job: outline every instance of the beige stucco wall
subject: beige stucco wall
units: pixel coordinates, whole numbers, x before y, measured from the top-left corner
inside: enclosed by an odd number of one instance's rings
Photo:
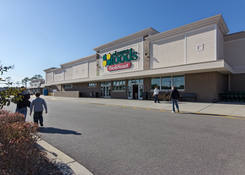
[[[89,61],[88,65],[89,63],[89,77],[91,78],[96,77],[96,73],[97,69],[96,64],[96,60],[92,61]]]
[[[54,79],[53,74],[53,72],[49,72],[47,73],[46,74],[46,83],[49,84],[47,83],[52,83],[54,81],[53,77]]]
[[[157,68],[166,67],[184,64],[184,45],[185,41],[184,39],[184,35],[180,35],[182,36],[178,36],[160,40],[158,41],[153,42],[151,46],[150,46],[152,50],[151,53],[151,58],[150,67],[153,69]]]
[[[126,72],[131,72],[141,70],[143,70],[143,38],[140,38],[138,39],[126,42],[109,49],[104,52],[99,53],[99,63],[100,67],[99,72],[99,76],[105,76],[115,74],[122,74]],[[134,49],[137,53],[138,51],[138,59],[131,62],[132,64],[131,68],[119,70],[113,71],[108,71],[107,68],[102,65],[103,60],[102,58],[104,54],[108,54],[109,53],[113,54],[115,51],[119,52],[130,48]]]
[[[219,96],[219,93],[221,93],[227,90],[228,83],[227,82],[227,75],[222,74],[217,72],[210,72],[206,73],[188,74],[185,75],[185,92],[194,93],[198,94],[197,95],[197,100],[200,101],[213,101],[218,100]]]
[[[217,56],[216,55],[216,30],[215,25],[212,25],[201,29],[190,32],[189,31],[186,35],[187,43],[187,52],[186,50],[187,58],[187,64],[192,63],[196,63],[210,61],[215,61]]]
[[[95,56],[94,58],[82,60],[81,61],[70,64],[61,67],[64,72],[64,79],[69,81],[70,80],[82,79],[84,78],[95,77],[96,75],[96,61]]]
[[[88,62],[83,62],[85,63],[79,63],[81,64],[74,65],[72,69],[73,69],[73,72],[72,79],[87,78],[88,76]]]
[[[245,73],[245,38],[241,38],[241,39],[232,40],[228,41],[225,41],[224,46],[224,52],[225,60],[230,64],[233,69],[235,73]]]
[[[186,32],[178,35],[160,39],[159,40],[151,41],[150,67],[153,69],[164,67],[178,66],[178,65],[198,63],[212,61],[217,61],[217,32],[216,25],[211,25],[195,30]],[[220,46],[220,56],[222,51]],[[220,42],[222,38],[218,41]]]
[[[71,80],[72,79],[73,71],[72,67],[71,66],[64,69],[66,70],[64,71],[65,73],[65,80]]]
[[[64,71],[62,70],[56,70],[58,71],[54,71],[54,80],[55,82],[64,81]]]

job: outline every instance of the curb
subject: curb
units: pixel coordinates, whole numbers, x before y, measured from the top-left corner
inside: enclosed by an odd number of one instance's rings
[[[93,175],[91,172],[82,165],[64,153],[53,146],[49,144],[45,141],[41,139],[40,138],[37,142],[37,143],[47,154],[47,158],[53,161],[54,161],[59,164],[64,164],[70,168],[73,172],[72,174],[77,175]],[[64,168],[60,167],[58,167],[62,170]]]

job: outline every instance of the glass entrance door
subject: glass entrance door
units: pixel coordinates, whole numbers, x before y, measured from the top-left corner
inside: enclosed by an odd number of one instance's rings
[[[133,95],[132,86],[128,86],[128,99],[132,99],[133,97]]]
[[[106,86],[105,88],[105,92],[103,93],[105,93],[105,97],[110,97],[111,95],[111,87],[110,86]]]
[[[142,100],[143,98],[143,85],[139,85],[138,88],[138,99]]]
[[[143,80],[128,80],[128,99],[137,99],[142,100],[143,98]]]
[[[111,82],[104,82],[102,83],[101,84],[101,93],[103,97],[107,98],[111,96]]]

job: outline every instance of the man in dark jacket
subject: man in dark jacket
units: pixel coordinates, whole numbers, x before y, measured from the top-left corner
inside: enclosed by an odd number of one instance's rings
[[[17,102],[16,111],[17,112],[23,114],[26,120],[27,108],[28,107],[30,107],[30,103],[31,104],[29,100],[30,98],[30,94],[27,93],[23,91],[20,95],[19,93],[19,95],[21,99]]]
[[[172,112],[175,112],[175,106],[176,106],[178,113],[179,111],[178,100],[180,96],[178,91],[176,87],[172,87],[172,92],[171,90],[170,98],[172,102]]]

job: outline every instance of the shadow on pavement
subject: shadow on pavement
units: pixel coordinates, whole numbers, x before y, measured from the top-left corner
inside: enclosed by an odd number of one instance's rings
[[[185,114],[198,115],[211,116],[228,116],[226,115],[220,114],[216,114],[204,113],[200,113],[196,112],[198,113],[192,112],[182,112],[180,113]]]
[[[245,105],[245,102],[226,102],[222,101],[224,102],[218,102],[215,104],[225,104],[238,105]]]
[[[40,127],[39,129],[38,127],[38,132],[43,133],[59,134],[69,134],[78,135],[82,135],[81,133],[71,130],[62,129],[51,127]]]

